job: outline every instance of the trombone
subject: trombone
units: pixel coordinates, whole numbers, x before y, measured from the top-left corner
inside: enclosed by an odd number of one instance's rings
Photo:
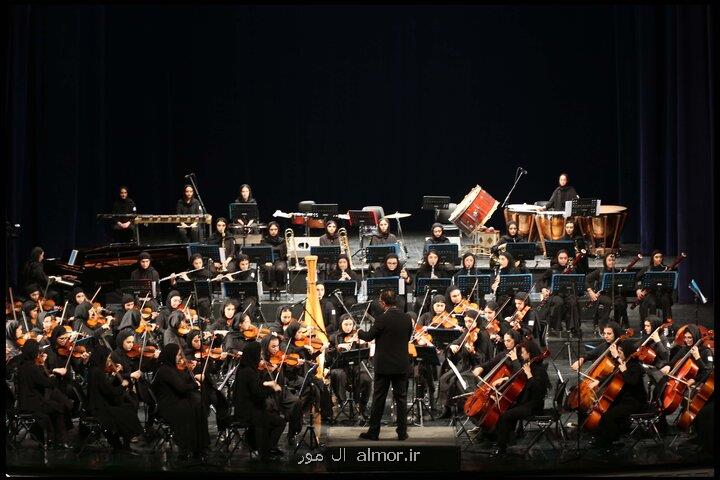
[[[286,244],[286,248],[289,261],[294,257],[295,263],[295,269],[298,269],[300,267],[299,258],[298,254],[296,240],[295,242],[294,231],[290,228],[286,228],[284,235]],[[291,241],[292,243],[292,249],[291,246]],[[291,255],[291,250],[292,252],[292,258]]]

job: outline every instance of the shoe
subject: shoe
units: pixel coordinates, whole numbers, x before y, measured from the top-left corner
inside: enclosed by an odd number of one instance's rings
[[[359,438],[367,440],[371,440],[375,441],[379,440],[379,436],[375,435],[370,434],[372,433],[366,432],[364,432],[359,435]]]
[[[398,435],[398,439],[399,441],[403,441],[409,438],[408,434],[406,432],[401,434],[399,432]]]
[[[442,413],[438,418],[441,419],[448,419],[452,418],[452,412],[451,408],[446,406]]]
[[[293,434],[287,436],[287,442],[288,446],[294,446],[295,444],[295,434]]]
[[[285,452],[282,450],[276,447],[275,447],[271,449],[270,450],[270,454],[276,456],[280,456],[284,455]]]

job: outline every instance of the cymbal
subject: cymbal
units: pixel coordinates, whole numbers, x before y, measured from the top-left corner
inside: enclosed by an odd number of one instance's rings
[[[337,218],[345,220],[350,220],[350,218],[349,214],[339,214],[338,213]]]
[[[412,215],[409,213],[405,213],[395,212],[395,213],[384,216],[389,219],[400,219],[409,217]]]

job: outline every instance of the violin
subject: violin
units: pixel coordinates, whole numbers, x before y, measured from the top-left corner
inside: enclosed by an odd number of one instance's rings
[[[155,354],[158,349],[157,347],[151,345],[147,345],[142,350],[142,356],[145,358],[154,358]],[[139,343],[135,343],[131,349],[125,353],[130,358],[139,358],[141,354],[141,348]]]
[[[117,375],[118,374],[121,367],[120,365],[116,365],[114,362],[110,361],[110,362],[106,363],[104,371],[109,374],[113,374]]]
[[[662,412],[668,415],[674,412],[682,402],[687,385],[687,380],[694,379],[699,371],[699,368],[692,355],[692,348],[690,348],[686,354],[677,362],[675,366],[668,375],[669,378],[663,391],[662,400]],[[706,335],[697,340],[693,346],[697,346],[709,338],[714,338],[714,330],[709,330]]]
[[[68,357],[72,351],[72,358],[82,358],[83,354],[87,353],[87,348],[81,345],[77,345],[73,342],[69,342],[64,346],[62,346],[57,349],[58,354],[62,357]]]
[[[714,367],[706,381],[701,385],[689,399],[687,409],[677,418],[676,425],[682,430],[687,431],[693,422],[698,413],[705,405],[714,392]]]
[[[283,364],[290,367],[294,367],[298,365],[300,359],[300,355],[296,353],[284,354],[280,351],[269,357],[269,363],[275,366]]]
[[[316,351],[320,350],[322,348],[323,344],[322,340],[315,335],[311,333],[303,333],[300,339],[295,339],[293,342],[296,347],[303,347],[309,345]],[[305,328],[305,332],[309,332],[307,328]],[[300,330],[301,332],[304,330]]]
[[[526,314],[530,311],[531,307],[527,305],[521,310],[517,310],[512,316],[505,318],[510,323],[513,330],[520,330],[522,322]]]
[[[109,312],[98,302],[94,302],[89,312],[89,317],[86,321],[87,327],[93,328],[107,324],[107,318],[101,313],[105,312]]]
[[[466,310],[471,308],[474,309],[478,309],[478,305],[475,303],[469,301],[471,300],[467,299],[463,299],[453,308],[452,313],[456,315],[460,315],[464,314]],[[450,326],[445,328],[451,328]],[[454,324],[457,325],[457,322]]]
[[[435,327],[440,326],[440,327],[449,329],[457,327],[458,323],[457,318],[452,315],[448,312],[443,312],[434,316],[429,326],[430,327]]]
[[[6,317],[14,313],[16,314],[20,312],[22,308],[22,302],[19,300],[15,300],[14,303],[9,302],[11,301],[6,301]]]
[[[29,339],[32,339],[37,341],[38,336],[36,332],[35,331],[31,331],[24,334],[20,337],[16,339],[16,343],[21,347],[24,346],[25,342]]]
[[[207,345],[203,345],[201,349],[195,351],[194,354],[195,358],[201,359],[205,359],[209,356],[212,360],[222,360],[221,356],[223,352],[222,347],[214,347],[212,348]],[[239,357],[239,354],[232,354],[228,353],[228,355],[236,358]]]
[[[141,318],[139,325],[134,330],[136,333],[141,334],[145,333],[147,331],[153,331],[153,328],[151,328],[152,323],[148,320]]]
[[[259,327],[252,325],[243,331],[243,336],[245,340],[250,341],[263,338],[271,333],[269,328],[265,327]]]
[[[572,387],[569,392],[565,404],[565,408],[569,410],[575,410],[580,408],[586,411],[590,410],[596,402],[596,392],[591,386],[596,380],[600,380],[612,375],[615,370],[615,363],[608,356],[611,346],[632,337],[634,333],[633,329],[627,329],[625,334],[614,340],[598,358],[588,369],[586,374],[580,374],[584,377],[578,385]]]
[[[414,354],[409,351],[410,355],[414,357],[417,355],[416,349],[413,343],[418,343],[422,340],[426,345],[432,345],[433,340],[431,334],[427,333],[423,326],[416,322],[415,328],[415,332],[412,337],[410,343],[413,347],[412,351]]]

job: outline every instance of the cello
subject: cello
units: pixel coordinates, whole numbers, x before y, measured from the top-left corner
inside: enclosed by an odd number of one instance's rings
[[[657,332],[662,329],[667,328],[672,325],[673,321],[672,319],[668,319],[651,333],[642,344],[638,348],[638,356],[641,362],[647,365],[652,365],[655,361],[656,357],[656,353],[651,347],[647,345],[651,338],[653,334]]]
[[[667,375],[669,378],[663,390],[661,408],[663,413],[667,415],[673,413],[680,405],[684,397],[684,393],[688,386],[687,380],[694,379],[699,371],[699,367],[692,356],[692,349],[706,340],[714,338],[714,330],[709,330],[707,334],[698,339],[683,357],[678,361],[673,369]]]
[[[569,392],[564,407],[568,410],[575,410],[581,408],[585,411],[591,409],[596,400],[596,394],[591,385],[594,381],[603,379],[613,374],[615,370],[615,363],[607,356],[610,351],[610,347],[628,338],[632,337],[634,333],[633,329],[627,329],[625,334],[615,339],[587,370],[586,373],[579,373],[585,378],[577,385],[572,387]]]
[[[678,417],[676,421],[676,426],[682,430],[687,431],[694,421],[698,413],[705,405],[714,392],[714,367],[707,379],[695,392],[688,400],[688,407]]]

